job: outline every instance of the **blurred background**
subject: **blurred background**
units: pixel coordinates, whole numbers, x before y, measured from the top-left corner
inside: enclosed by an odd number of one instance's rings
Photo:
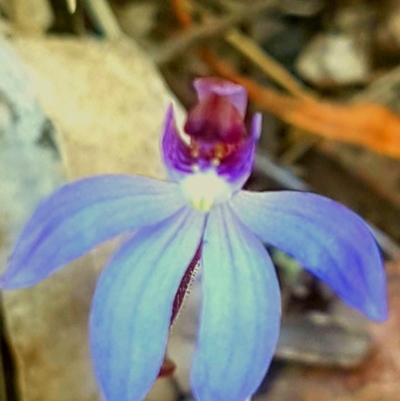
[[[336,199],[360,214],[370,225],[381,248],[387,269],[390,313],[389,321],[374,325],[342,303],[331,289],[309,274],[291,258],[276,249],[270,249],[280,279],[283,302],[282,333],[272,366],[253,401],[398,401],[400,388],[400,144],[400,0],[91,0],[0,0],[0,272],[4,268],[16,237],[35,206],[46,195],[66,181],[90,175],[113,172],[166,177],[159,159],[158,141],[166,107],[172,100],[180,121],[196,99],[191,82],[198,76],[221,76],[246,86],[250,97],[249,112],[263,113],[263,128],[253,173],[246,187],[254,190],[308,190]],[[87,342],[87,316],[96,279],[116,243],[109,243],[33,288],[2,293],[0,401],[95,401],[100,399],[92,373]],[[168,353],[172,367],[149,394],[149,401],[191,401],[189,379],[190,357],[195,345],[200,289],[196,278],[188,300],[172,332]]]

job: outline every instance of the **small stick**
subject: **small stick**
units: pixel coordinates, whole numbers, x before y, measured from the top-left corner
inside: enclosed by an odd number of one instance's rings
[[[230,29],[224,36],[225,40],[233,46],[255,64],[268,76],[293,95],[299,98],[310,98],[302,84],[295,78],[279,63],[260,48],[256,42],[247,36],[234,29]]]
[[[77,0],[66,0],[68,10],[70,14],[74,14],[76,10],[77,6]]]
[[[203,25],[203,30],[210,34],[223,33],[224,39],[252,62],[260,68],[263,72],[291,94],[299,98],[311,98],[311,94],[308,94],[302,84],[286,70],[287,69],[270,56],[252,39],[231,26],[252,17],[260,12],[273,7],[276,2],[272,1],[266,1],[246,8],[246,10],[241,9],[232,15],[227,17],[222,20],[218,19],[203,7],[199,6],[190,0],[184,0],[191,9],[196,10],[210,23]],[[188,17],[186,15],[186,22]]]
[[[101,29],[107,38],[112,40],[119,39],[124,36],[114,15],[107,1],[105,0],[86,0],[85,5],[89,13],[95,22]]]

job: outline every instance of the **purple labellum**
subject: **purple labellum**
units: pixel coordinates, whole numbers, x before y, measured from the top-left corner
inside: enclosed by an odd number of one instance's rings
[[[210,77],[206,78],[199,78],[194,81],[194,86],[197,92],[199,100],[201,101],[210,95],[213,94],[220,96],[226,97],[239,112],[242,118],[245,116],[247,108],[247,93],[244,87],[237,84],[214,77],[215,78]]]
[[[221,143],[231,144],[235,145],[241,142],[247,134],[243,119],[238,111],[231,102],[229,98],[224,97],[213,94],[201,101],[190,111],[184,128],[186,133],[190,136],[192,140],[212,144]]]
[[[232,193],[241,188],[251,172],[255,145],[259,137],[260,127],[260,117],[257,113],[248,125],[246,119],[247,99],[246,92],[238,85],[215,79],[200,79],[195,82],[195,87],[198,93],[198,101],[188,115],[184,128],[186,136],[185,140],[177,128],[172,110],[170,109],[167,115],[162,144],[165,163],[172,179],[178,182],[195,173],[206,173],[213,172],[231,186]]]

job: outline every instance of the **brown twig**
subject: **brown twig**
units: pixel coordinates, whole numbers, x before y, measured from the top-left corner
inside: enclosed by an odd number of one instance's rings
[[[179,22],[182,27],[182,28],[186,29],[190,27],[193,23],[192,18],[189,12],[188,13],[185,7],[185,2],[181,0],[171,0],[171,4],[174,11],[175,15]]]
[[[70,14],[74,14],[76,10],[77,6],[77,0],[66,0],[67,7]]]
[[[176,16],[181,25],[185,30],[179,35],[164,42],[162,49],[158,49],[154,58],[158,64],[164,64],[172,60],[177,56],[181,55],[189,48],[221,36],[230,28],[240,23],[245,22],[261,12],[266,10],[274,6],[276,2],[275,0],[265,0],[261,2],[253,3],[248,6],[245,13],[242,10],[230,13],[229,15],[218,18],[214,18],[210,20],[210,13],[203,8],[188,0],[183,1],[177,0],[172,0],[172,5]],[[208,18],[209,22],[201,25],[193,25],[189,10],[196,10],[203,14],[208,14]]]
[[[178,19],[184,21],[185,26],[191,28],[186,33],[177,38],[165,43],[163,47],[164,51],[158,51],[157,62],[165,62],[170,60],[177,55],[182,53],[189,47],[203,42],[207,39],[213,38],[223,35],[224,39],[263,71],[268,76],[291,94],[301,98],[307,98],[311,96],[299,81],[294,77],[279,63],[271,57],[252,39],[238,30],[233,28],[234,25],[253,17],[263,11],[277,6],[280,2],[272,1],[265,1],[246,6],[246,10],[241,9],[225,17],[217,18],[205,8],[198,5],[190,0],[179,1],[174,0],[174,6],[179,8]],[[199,13],[205,22],[203,25],[197,26],[193,24],[188,10],[193,10]],[[190,20],[193,25],[188,25]]]
[[[124,35],[114,14],[112,11],[110,6],[106,0],[86,0],[85,5],[88,12],[97,25],[103,32],[108,39],[115,40],[124,37]]]
[[[209,40],[222,36],[231,26],[243,21],[246,18],[241,14],[236,14],[221,18],[212,22],[194,26],[184,31],[180,34],[172,38],[167,40],[163,43],[161,48],[155,50],[153,59],[160,65],[165,64],[176,58],[176,57],[181,55],[190,48],[195,47],[198,45],[203,44]]]
[[[307,93],[307,92],[303,85],[295,78],[279,63],[260,48],[252,39],[245,35],[234,29],[230,29],[224,36],[225,40],[238,50],[261,69],[268,77],[272,79],[291,94],[299,98],[309,98],[311,95]]]

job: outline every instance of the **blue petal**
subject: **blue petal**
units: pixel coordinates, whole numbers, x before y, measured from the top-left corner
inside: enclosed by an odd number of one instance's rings
[[[280,291],[274,268],[268,255],[261,243],[237,218],[229,207],[224,206],[212,211],[207,224],[203,249],[203,285],[204,297],[197,351],[195,355],[192,373],[192,387],[198,401],[243,401],[256,391],[268,368],[278,339],[280,319]]]
[[[141,227],[159,222],[179,210],[184,204],[177,185],[143,177],[123,175],[106,175],[84,179],[64,186],[42,202],[38,207],[22,232],[11,257],[6,271],[0,282],[1,288],[18,288],[35,284],[69,262],[81,256],[97,245],[128,230],[135,230]]]
[[[205,215],[185,207],[177,214],[155,226],[143,228],[117,252],[101,276],[95,292],[90,319],[90,333],[92,356],[96,375],[105,398],[109,401],[141,401],[156,378],[164,357],[174,297],[182,277],[200,242],[204,225]]]
[[[243,222],[258,236],[265,242],[279,248],[294,257],[315,275],[332,286],[339,296],[350,305],[366,314],[370,318],[378,321],[387,319],[386,278],[380,252],[370,229],[360,217],[339,203],[315,194],[284,191],[280,192],[256,193],[242,191],[232,201],[232,205]]]

